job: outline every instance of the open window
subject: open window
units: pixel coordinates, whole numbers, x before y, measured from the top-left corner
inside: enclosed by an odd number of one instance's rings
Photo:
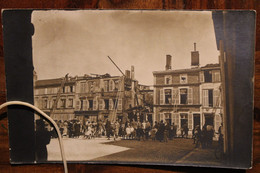
[[[204,81],[207,82],[212,82],[212,71],[210,70],[205,70],[204,73]]]
[[[180,104],[187,104],[188,102],[188,89],[186,88],[182,88],[184,89],[180,89]]]

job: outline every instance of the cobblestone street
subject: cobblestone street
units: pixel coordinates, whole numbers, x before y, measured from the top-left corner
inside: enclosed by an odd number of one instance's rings
[[[196,165],[201,164],[206,165],[217,166],[223,164],[222,162],[217,160],[214,155],[214,148],[216,144],[215,142],[212,148],[208,149],[194,148],[194,145],[192,139],[183,139],[179,138],[165,142],[154,141],[150,140],[146,141],[128,140],[117,140],[119,141],[108,140],[105,138],[97,138],[95,139],[64,139],[64,143],[66,155],[66,158],[70,161],[74,161],[78,160],[85,161],[92,161],[127,162],[138,163],[145,162],[165,164],[176,164],[181,165],[186,164],[191,165]],[[48,160],[52,161],[57,160],[61,160],[60,153],[59,155],[58,140],[53,138],[48,146],[49,153]]]

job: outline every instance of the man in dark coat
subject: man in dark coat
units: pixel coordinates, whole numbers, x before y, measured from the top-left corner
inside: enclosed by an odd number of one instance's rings
[[[46,145],[50,143],[51,135],[51,133],[45,128],[45,124],[43,120],[41,119],[37,120],[36,121],[36,130],[35,134],[36,144],[36,158],[37,162],[43,162],[47,161],[48,153],[47,154],[47,149]]]
[[[162,119],[159,125],[158,132],[157,132],[158,134],[158,138],[161,143],[163,140],[165,128],[165,126],[163,122],[163,121]]]
[[[110,140],[110,136],[112,132],[112,128],[111,124],[109,120],[108,119],[105,125],[106,133],[108,140]]]

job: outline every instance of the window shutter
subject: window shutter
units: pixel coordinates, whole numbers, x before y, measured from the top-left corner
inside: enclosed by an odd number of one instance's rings
[[[209,106],[208,103],[209,102],[208,99],[208,90],[203,90],[203,106],[204,106],[208,107]]]
[[[192,123],[193,125],[192,120],[193,120],[192,117],[192,113],[189,113],[188,116],[188,127],[190,131],[192,128]]]
[[[86,111],[87,109],[88,104],[87,100],[83,100],[83,111]]]
[[[160,89],[160,105],[163,105],[164,103],[164,94],[163,89]]]
[[[200,82],[204,82],[204,72],[202,70],[200,73]]]
[[[76,109],[77,111],[80,110],[80,100],[78,98],[76,101]]]
[[[113,100],[111,99],[109,99],[109,110],[112,110],[113,108]]]
[[[215,75],[216,75],[215,71],[212,71],[212,82],[215,82],[216,80]]]
[[[213,107],[216,107],[217,105],[217,99],[218,95],[217,94],[217,90],[213,90]]]
[[[99,110],[103,110],[103,104],[104,100],[102,99],[100,99],[99,102]]]
[[[85,87],[85,93],[88,93],[89,91],[89,87],[88,82],[86,82]]]
[[[122,110],[122,99],[118,99],[118,110]]]
[[[93,101],[93,110],[97,110],[98,108],[98,100],[96,96],[95,99]]]
[[[194,89],[190,88],[188,90],[188,104],[193,104],[193,90]]]
[[[109,82],[109,91],[113,91],[114,89],[114,82],[115,81],[111,80]]]
[[[105,92],[104,81],[102,78],[100,81],[100,88],[102,91],[102,88]]]

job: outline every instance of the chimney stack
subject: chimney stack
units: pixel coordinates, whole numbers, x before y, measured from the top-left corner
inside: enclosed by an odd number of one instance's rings
[[[171,70],[171,60],[172,56],[170,55],[166,55],[166,63],[165,70]]]
[[[196,51],[196,43],[194,43],[194,51],[191,52],[191,66],[199,66],[199,51]]]
[[[131,67],[131,79],[134,80],[135,72],[133,64]]]
[[[125,70],[125,74],[126,78],[130,79],[130,70]]]

